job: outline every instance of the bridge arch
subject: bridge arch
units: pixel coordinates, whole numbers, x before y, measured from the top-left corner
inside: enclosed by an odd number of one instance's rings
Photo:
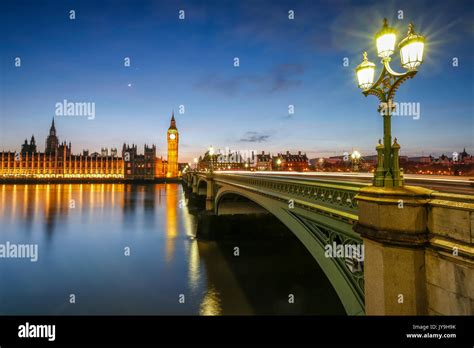
[[[208,183],[206,179],[202,178],[199,178],[197,182],[197,191],[198,195],[202,195],[206,196]]]
[[[363,293],[361,297],[360,289],[356,288],[341,264],[337,262],[332,258],[325,257],[324,243],[316,237],[316,229],[320,226],[324,226],[325,221],[323,216],[320,221],[315,221],[315,225],[305,223],[304,212],[299,208],[289,209],[288,202],[283,200],[279,200],[254,192],[242,189],[236,186],[223,184],[219,188],[215,197],[214,211],[216,215],[220,215],[220,206],[223,200],[226,195],[239,195],[258,205],[274,216],[284,224],[300,241],[311,254],[323,271],[335,290],[345,309],[348,315],[363,315],[365,311]],[[351,230],[351,226],[346,227]]]
[[[215,210],[215,215],[220,216],[220,215],[241,214],[270,214],[270,212],[260,205],[249,198],[242,194],[237,192],[227,191],[226,193],[221,195],[216,199]]]

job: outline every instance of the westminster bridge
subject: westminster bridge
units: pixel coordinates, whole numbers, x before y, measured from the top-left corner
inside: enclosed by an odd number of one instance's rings
[[[323,270],[339,297],[348,315],[474,315],[474,196],[439,192],[416,186],[404,186],[396,188],[375,187],[366,183],[287,176],[283,177],[250,173],[201,172],[189,171],[183,175],[185,185],[194,196],[205,196],[206,214],[218,219],[228,215],[251,214],[272,214],[284,224],[297,237]],[[343,253],[327,255],[326,250],[335,246]]]

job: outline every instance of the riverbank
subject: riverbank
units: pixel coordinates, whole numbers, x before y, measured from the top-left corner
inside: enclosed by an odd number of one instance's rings
[[[112,178],[0,178],[0,184],[80,184],[111,183],[124,184],[122,183],[131,184],[143,184],[166,183],[181,183],[183,179],[179,178],[156,178],[153,180],[140,180],[134,179]]]

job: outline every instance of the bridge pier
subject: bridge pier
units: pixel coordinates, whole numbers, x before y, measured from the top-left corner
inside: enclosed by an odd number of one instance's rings
[[[198,194],[198,177],[197,175],[193,175],[192,178],[192,193],[194,194]]]
[[[374,187],[363,188],[356,197],[359,205],[359,220],[354,229],[359,232],[364,241],[365,252],[364,269],[365,291],[365,309],[367,315],[433,315],[474,314],[474,250],[472,246],[473,208],[472,199],[441,194],[419,187],[405,186],[391,189]]]
[[[215,196],[214,191],[214,183],[211,177],[207,181],[206,200],[206,211],[210,211],[214,212],[214,200]]]
[[[188,188],[192,188],[193,181],[193,177],[192,173],[188,173],[190,172],[186,173],[186,183]]]
[[[365,252],[364,268],[365,290],[365,309],[367,315],[423,315],[427,313],[424,246],[428,240],[427,227],[427,214],[426,207],[431,191],[421,188],[408,186],[391,189],[372,187],[362,189],[356,197],[359,205],[359,221],[355,228],[363,237]]]

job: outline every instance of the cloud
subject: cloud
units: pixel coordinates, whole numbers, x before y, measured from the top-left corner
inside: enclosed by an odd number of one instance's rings
[[[266,77],[268,80],[271,92],[287,90],[293,87],[297,87],[303,83],[300,79],[296,79],[293,77],[303,74],[305,70],[302,64],[280,64],[272,69]]]
[[[250,74],[231,77],[225,77],[216,74],[205,77],[195,84],[195,88],[199,90],[216,92],[225,94],[229,96],[233,96],[239,94],[244,94],[265,93],[270,94],[287,90],[301,86],[303,82],[300,77],[305,71],[305,67],[301,64],[281,64],[274,67],[266,72],[259,74]]]
[[[259,143],[267,141],[270,136],[265,134],[260,134],[257,132],[251,131],[249,131],[245,133],[244,137],[239,140],[242,142],[257,142]]]
[[[202,79],[202,80],[195,84],[195,88],[199,90],[212,91],[222,93],[227,95],[232,96],[238,93],[238,92],[248,79],[248,77],[244,76],[239,76],[231,78],[224,78],[220,76],[216,75],[212,75]]]

